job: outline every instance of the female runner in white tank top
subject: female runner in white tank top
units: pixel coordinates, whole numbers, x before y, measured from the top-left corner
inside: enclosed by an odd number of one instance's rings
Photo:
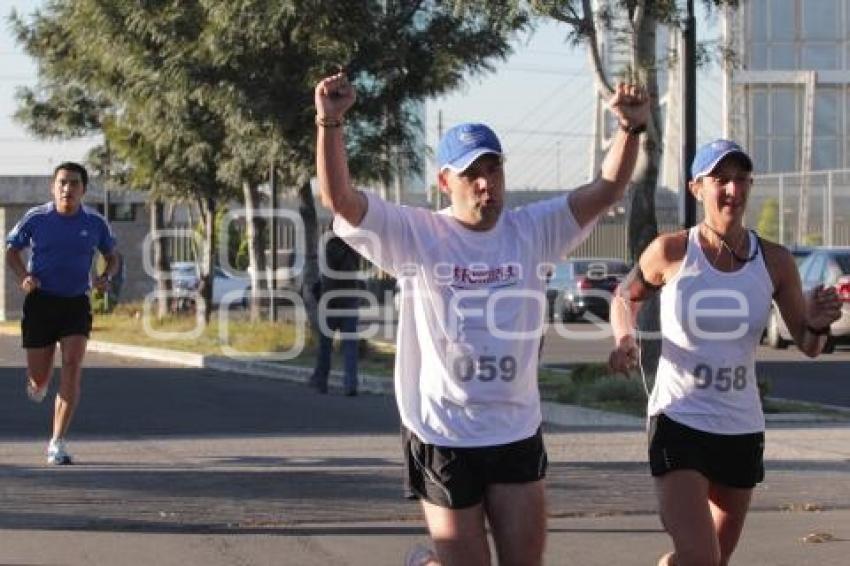
[[[635,338],[635,318],[643,300],[660,289],[662,353],[648,409],[651,471],[655,477],[661,521],[673,540],[674,551],[662,557],[658,565],[727,565],[740,536],[754,486],[763,479],[764,420],[755,375],[755,350],[767,320],[771,301],[775,301],[799,349],[809,356],[819,355],[825,343],[830,324],[840,316],[840,304],[834,289],[816,288],[805,298],[793,257],[783,246],[762,240],[742,225],[752,178],[752,160],[738,145],[727,140],[717,140],[699,148],[693,163],[690,189],[704,208],[704,221],[689,230],[660,235],[646,249],[632,273],[620,285],[612,305],[611,321],[616,345],[609,359],[612,369],[626,373],[638,365],[638,349]]]

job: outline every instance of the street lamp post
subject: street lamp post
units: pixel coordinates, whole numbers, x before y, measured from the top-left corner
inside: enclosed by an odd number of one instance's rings
[[[689,184],[691,180],[690,166],[696,151],[696,25],[693,0],[687,0],[687,13],[682,32],[683,105],[684,113],[682,138],[683,142],[682,152],[684,185],[681,189],[679,203],[679,216],[681,225],[686,229],[696,224],[696,205],[695,198],[689,189]]]
[[[560,140],[556,142],[556,189],[559,190],[561,189],[561,144]]]
[[[269,319],[272,323],[277,321],[276,302],[278,255],[278,220],[277,216],[278,204],[277,177],[276,179],[275,159],[271,158],[269,173],[270,179],[270,205],[271,209],[270,222],[270,246],[271,250],[270,257],[270,267],[271,275],[269,283],[270,295],[270,306]]]

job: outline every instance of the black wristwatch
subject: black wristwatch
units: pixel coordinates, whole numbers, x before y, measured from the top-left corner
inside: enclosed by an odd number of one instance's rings
[[[638,135],[646,132],[647,128],[647,124],[645,123],[638,125],[634,126],[626,125],[620,122],[619,127],[625,132],[630,135]]]

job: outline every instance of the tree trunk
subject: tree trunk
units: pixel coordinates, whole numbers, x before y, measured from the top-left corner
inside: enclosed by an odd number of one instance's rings
[[[261,304],[264,299],[258,291],[262,291],[268,288],[268,281],[265,275],[266,266],[265,247],[266,219],[256,215],[260,200],[259,190],[255,184],[245,182],[243,186],[243,191],[245,207],[246,236],[248,241],[249,273],[251,282],[250,311],[250,319],[253,323],[260,319]]]
[[[318,329],[317,319],[317,300],[313,289],[319,281],[318,250],[318,226],[317,213],[309,180],[302,182],[298,191],[299,201],[299,212],[304,225],[305,233],[305,248],[306,252],[301,283],[300,293],[305,306],[307,317],[313,329]]]
[[[156,313],[157,319],[161,320],[169,314],[169,303],[168,294],[171,289],[171,280],[168,274],[170,270],[170,260],[168,256],[168,250],[163,239],[160,235],[160,231],[163,227],[164,221],[164,204],[160,201],[154,198],[150,203],[150,227],[152,238],[153,263],[155,272],[154,276],[158,298],[156,302],[157,306]]]
[[[662,148],[661,141],[663,135],[659,99],[656,52],[656,39],[657,21],[650,7],[641,19],[637,29],[635,61],[639,70],[646,78],[646,84],[651,102],[651,123],[646,134],[642,138],[641,153],[628,197],[628,246],[631,261],[636,261],[658,234],[658,228],[655,205],[655,193],[659,175]],[[641,342],[641,359],[645,375],[653,384],[660,354],[660,341],[657,336],[660,326],[659,304],[656,297],[644,303],[638,316],[638,330],[645,334]]]
[[[196,316],[205,325],[209,325],[212,309],[212,293],[214,258],[217,241],[215,227],[216,205],[215,200],[209,197],[199,199],[201,218],[203,229],[204,243],[202,247],[199,268],[199,286],[198,293],[202,299],[197,306]]]

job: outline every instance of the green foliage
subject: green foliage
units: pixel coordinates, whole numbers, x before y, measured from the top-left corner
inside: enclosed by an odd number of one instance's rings
[[[764,200],[757,224],[757,232],[763,237],[769,240],[776,242],[780,241],[779,232],[779,201],[775,198],[771,197]]]
[[[647,401],[645,393],[639,380],[631,379],[617,375],[597,375],[594,379],[589,378],[592,373],[580,373],[580,379],[576,380],[574,375],[561,379],[556,387],[548,386],[553,390],[554,398],[559,402],[627,413],[637,415],[644,415]]]
[[[609,375],[601,378],[592,383],[582,390],[582,398],[591,401],[602,403],[614,401],[644,405],[647,401],[644,390],[637,380],[631,379],[621,376],[613,376]]]
[[[508,55],[510,34],[528,24],[527,12],[506,1],[418,3],[368,1],[356,4],[343,0],[294,0],[279,2],[248,0],[111,0],[54,0],[28,21],[14,13],[11,19],[18,42],[39,62],[40,86],[21,90],[18,118],[39,135],[73,136],[102,131],[120,167],[135,186],[186,198],[230,191],[244,182],[259,183],[266,177],[270,157],[276,157],[286,185],[296,186],[311,176],[314,163],[313,85],[340,64],[346,67],[357,85],[359,100],[349,123],[353,175],[362,180],[380,178],[400,161],[386,151],[392,146],[413,166],[423,157],[412,152],[420,131],[413,102],[456,88],[467,74],[490,70],[490,60]]]
[[[767,396],[769,396],[772,388],[772,381],[767,377],[761,376],[757,376],[757,385],[760,398],[764,405]]]
[[[570,375],[573,382],[583,384],[592,382],[609,374],[609,370],[605,364],[597,364],[585,363],[574,366]]]
[[[39,85],[20,90],[17,118],[39,137],[69,137],[102,133],[106,143],[89,156],[97,173],[132,188],[151,191],[154,197],[198,203],[203,215],[214,212],[215,204],[239,197],[243,183],[255,187],[265,180],[273,161],[284,186],[300,189],[309,183],[315,166],[314,86],[319,79],[345,66],[357,90],[358,101],[347,121],[350,172],[358,183],[387,179],[401,167],[415,170],[425,158],[418,150],[422,131],[417,102],[459,86],[465,76],[491,70],[491,61],[508,55],[513,32],[529,25],[527,11],[506,0],[426,2],[321,0],[52,0],[26,20],[14,11],[10,19],[17,41],[38,62]],[[315,215],[311,192],[299,192],[306,227]],[[213,252],[214,230],[205,230],[207,254]],[[318,270],[312,257],[304,273]],[[202,272],[211,263],[208,254],[201,260]]]
[[[228,220],[228,209],[225,207],[221,207],[217,210],[215,224],[219,242],[227,242],[227,258],[228,266],[238,270],[246,270],[249,264],[247,247],[248,243],[245,232],[244,227],[237,222],[229,221],[226,227],[224,222]],[[264,239],[261,243],[261,250],[265,245]],[[227,232],[225,239],[225,229]]]
[[[619,375],[612,375],[605,364],[576,364],[568,374],[556,374],[541,372],[540,381],[542,395],[560,402],[638,415],[644,415],[647,399],[641,381],[635,378],[629,378]]]
[[[107,292],[96,290],[91,291],[91,308],[93,313],[98,314],[112,313],[119,303],[119,293],[111,289]]]
[[[818,232],[813,232],[805,235],[803,239],[803,245],[810,246],[819,246],[823,245],[823,235]]]

